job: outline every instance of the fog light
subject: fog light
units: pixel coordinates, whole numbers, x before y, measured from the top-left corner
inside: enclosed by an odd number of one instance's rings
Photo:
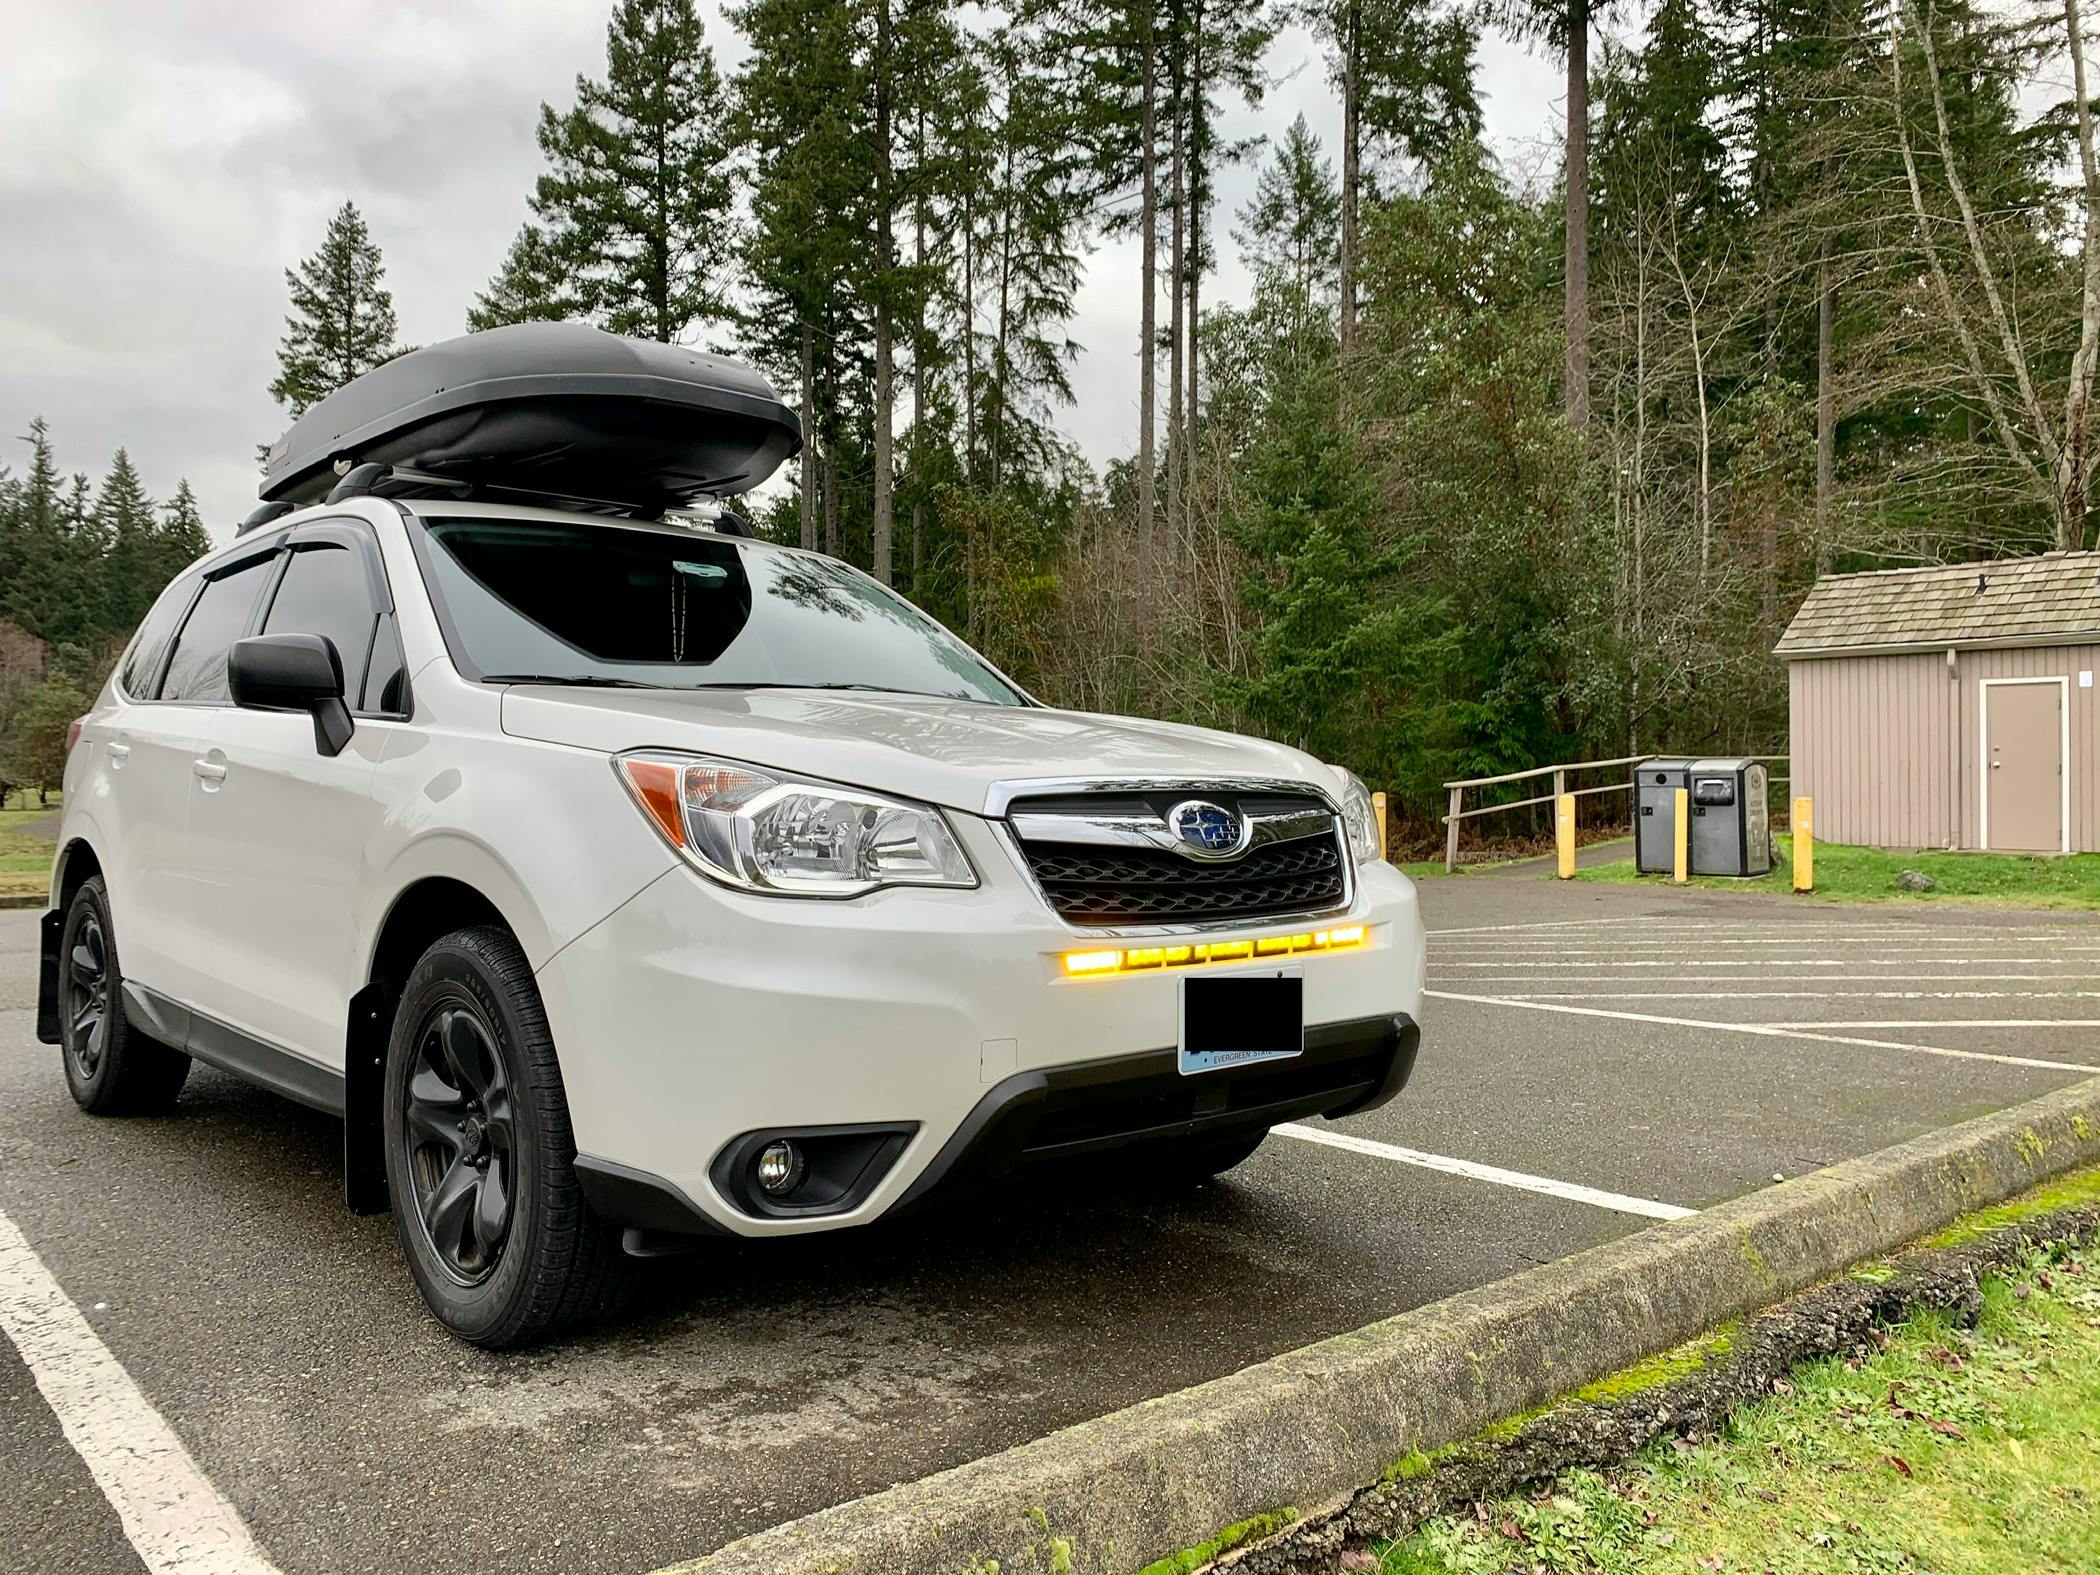
[[[776,1140],[762,1149],[755,1162],[754,1173],[759,1186],[767,1195],[778,1198],[790,1194],[801,1184],[806,1172],[806,1162],[800,1148],[790,1140]]]

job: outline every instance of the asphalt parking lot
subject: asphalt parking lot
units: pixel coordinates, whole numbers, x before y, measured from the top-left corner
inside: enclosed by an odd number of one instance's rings
[[[615,1329],[549,1350],[495,1357],[456,1344],[427,1319],[399,1261],[390,1221],[342,1213],[336,1124],[199,1067],[172,1117],[107,1123],[78,1114],[33,1026],[35,913],[0,912],[0,1326],[50,1329],[36,1372],[0,1340],[0,1563],[32,1570],[228,1569],[181,1551],[182,1502],[158,1526],[121,1523],[82,1454],[118,1471],[188,1465],[171,1480],[224,1497],[253,1531],[249,1570],[649,1570],[791,1517],[957,1463],[1790,1176],[2027,1098],[2100,1070],[2100,920],[1955,907],[1839,908],[1738,894],[1469,879],[1425,882],[1432,994],[1414,1085],[1381,1112],[1280,1133],[1231,1176],[1191,1192],[1156,1197],[1133,1172],[1022,1189],[862,1233],[730,1246],[657,1265],[637,1314]],[[45,1390],[105,1424],[75,1448]]]

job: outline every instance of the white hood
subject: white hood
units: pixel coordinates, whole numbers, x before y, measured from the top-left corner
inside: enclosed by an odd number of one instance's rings
[[[1009,707],[928,697],[785,690],[647,691],[517,686],[504,691],[501,727],[513,736],[608,752],[650,747],[689,750],[900,795],[974,813],[984,813],[992,784],[1034,778],[1173,778],[1199,783],[1251,777],[1304,782],[1332,795],[1337,786],[1332,773],[1309,755],[1282,745],[1185,725],[1042,708]]]

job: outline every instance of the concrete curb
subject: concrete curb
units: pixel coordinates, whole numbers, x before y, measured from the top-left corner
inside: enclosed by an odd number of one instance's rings
[[[1222,1379],[1139,1404],[1018,1447],[740,1539],[677,1570],[693,1575],[1011,1575],[1021,1571],[1128,1572],[1284,1504],[1310,1508],[1338,1501],[1414,1449],[1435,1449],[1555,1398],[2079,1165],[2100,1160],[2100,1077],[2040,1098],[1768,1189],[1249,1367]]]

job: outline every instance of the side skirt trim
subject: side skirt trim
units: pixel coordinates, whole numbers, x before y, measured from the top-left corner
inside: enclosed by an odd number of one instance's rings
[[[280,1047],[268,1044],[128,979],[123,984],[126,1008],[150,1033],[198,1059],[270,1091],[332,1115],[343,1116],[346,1106],[344,1073]]]

